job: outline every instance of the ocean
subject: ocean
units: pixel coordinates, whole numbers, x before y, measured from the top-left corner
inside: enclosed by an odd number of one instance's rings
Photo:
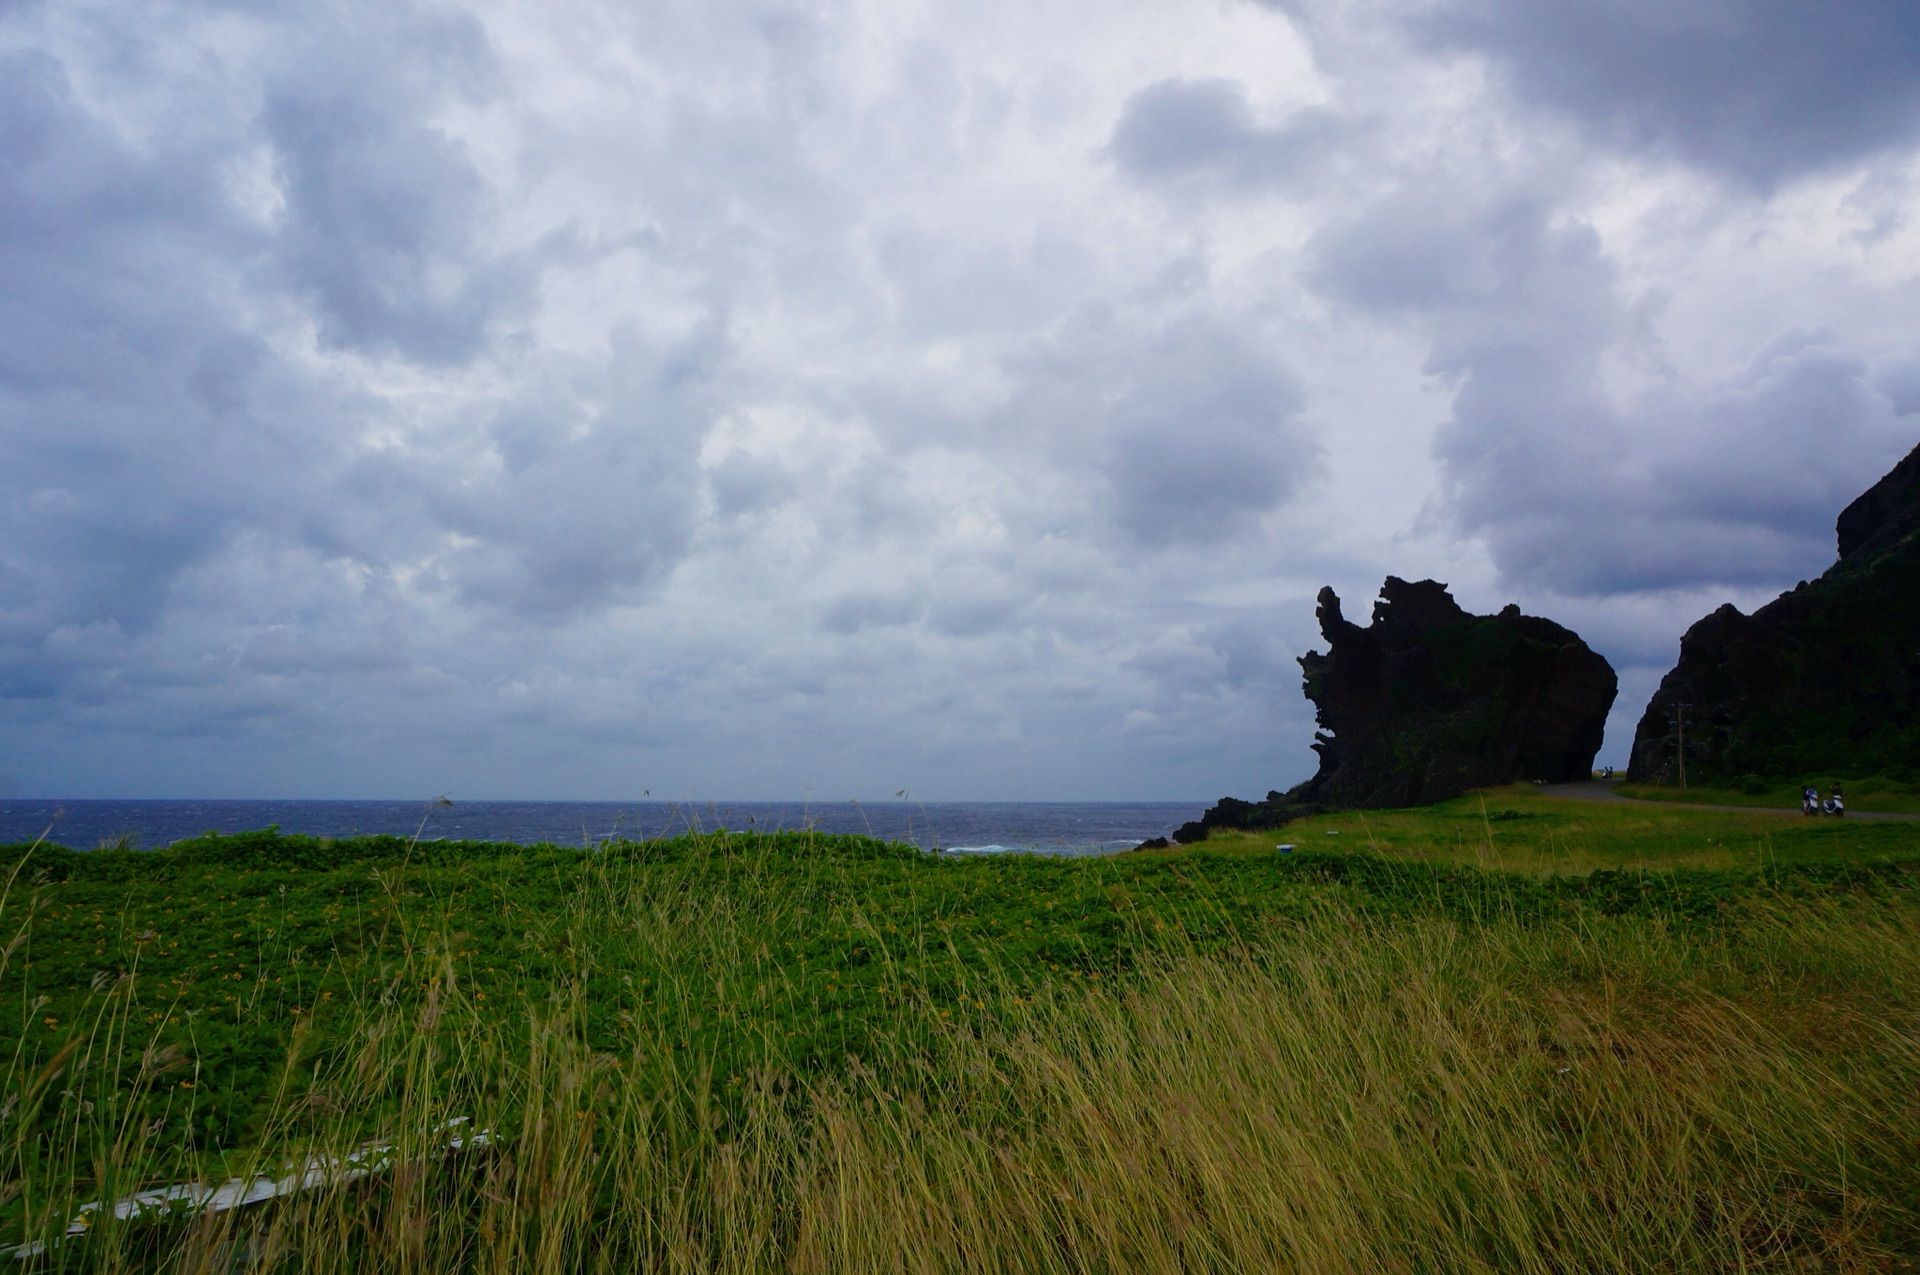
[[[277,826],[285,833],[337,837],[376,833],[433,839],[590,845],[613,839],[646,839],[692,830],[787,830],[813,828],[823,832],[864,834],[957,853],[1039,853],[1078,856],[1112,853],[1165,834],[1204,811],[1202,802],[1059,803],[921,802],[748,802],[744,801],[546,802],[470,801],[445,806],[415,801],[201,800],[62,800],[0,799],[0,844],[45,840],[77,850],[122,841],[150,849],[207,832],[233,833]]]

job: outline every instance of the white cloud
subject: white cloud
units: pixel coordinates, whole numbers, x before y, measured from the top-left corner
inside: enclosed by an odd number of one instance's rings
[[[0,778],[45,793],[660,795],[918,794],[924,797],[1258,795],[1311,769],[1293,658],[1311,644],[1317,587],[1364,599],[1385,575],[1438,575],[1483,611],[1512,598],[1578,627],[1643,681],[1687,623],[1726,595],[1746,603],[1821,566],[1836,509],[1913,442],[1920,353],[1909,332],[1920,232],[1904,214],[1917,167],[1909,85],[1883,72],[1914,22],[1873,5],[1795,53],[1796,14],[1746,5],[1534,9],[1494,3],[1152,4],[565,3],[136,8],[69,2],[4,9],[0,20],[0,571],[0,723]],[[1669,82],[1628,37],[1651,22],[1679,23],[1719,73],[1799,71],[1731,98]],[[1861,78],[1825,97],[1810,69],[1852,56]]]

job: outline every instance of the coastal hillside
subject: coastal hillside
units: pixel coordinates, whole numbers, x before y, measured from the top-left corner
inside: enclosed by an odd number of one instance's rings
[[[1728,603],[1696,623],[1682,638],[1679,662],[1662,680],[1636,730],[1628,778],[1641,782],[1672,782],[1680,776],[1682,744],[1689,783],[1751,778],[1810,782],[1878,775],[1911,781],[1920,769],[1920,447],[1844,510],[1837,521],[1838,561],[1819,578],[1799,585],[1749,616]]]

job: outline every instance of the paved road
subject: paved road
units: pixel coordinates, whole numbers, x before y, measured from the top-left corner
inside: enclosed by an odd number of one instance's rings
[[[1611,781],[1591,780],[1563,784],[1543,785],[1538,789],[1544,795],[1599,802],[1690,809],[1787,816],[1800,816],[1800,809],[1724,805],[1646,800],[1626,797],[1618,793]],[[1920,821],[1920,814],[1850,811],[1845,818],[1872,821]]]

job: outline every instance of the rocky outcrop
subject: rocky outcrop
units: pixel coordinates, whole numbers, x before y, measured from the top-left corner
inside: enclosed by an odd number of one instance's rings
[[[1410,583],[1388,576],[1365,630],[1344,619],[1332,589],[1321,590],[1317,615],[1330,650],[1301,657],[1307,697],[1315,704],[1322,731],[1315,737],[1320,769],[1298,792],[1299,798],[1333,806],[1365,808],[1432,804],[1473,788],[1529,779],[1556,782],[1588,778],[1617,689],[1614,669],[1575,634],[1549,619],[1525,616],[1513,605],[1492,616],[1469,615],[1435,580]]]
[[[1326,807],[1308,799],[1296,797],[1300,788],[1288,792],[1270,791],[1262,802],[1254,802],[1228,797],[1220,799],[1198,819],[1182,824],[1172,835],[1173,842],[1190,844],[1207,839],[1213,831],[1221,829],[1275,829],[1297,820],[1326,812]]]
[[[1920,447],[1842,512],[1837,520],[1838,562],[1815,581],[1803,583],[1749,616],[1726,604],[1698,622],[1682,637],[1679,664],[1663,678],[1637,728],[1628,777],[1645,783],[1678,780],[1682,736],[1688,782],[1730,781],[1750,776],[1806,782],[1880,774],[1911,780],[1920,773]]]
[[[1302,656],[1305,695],[1315,704],[1320,730],[1313,745],[1321,760],[1316,776],[1287,793],[1270,793],[1263,803],[1226,799],[1175,835],[1181,841],[1198,840],[1216,827],[1270,827],[1329,808],[1405,807],[1440,802],[1474,788],[1523,780],[1562,781],[1588,778],[1618,686],[1613,668],[1569,629],[1511,606],[1490,617],[1463,611],[1442,583],[1387,578],[1365,629],[1347,620],[1332,589],[1321,590],[1317,615],[1329,651]]]

